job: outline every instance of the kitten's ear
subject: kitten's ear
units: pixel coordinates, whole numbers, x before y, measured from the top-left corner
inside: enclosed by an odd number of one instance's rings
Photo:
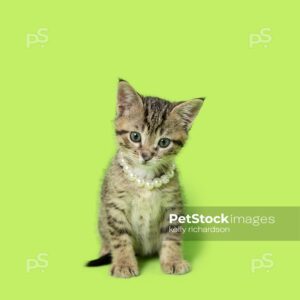
[[[179,102],[173,109],[171,113],[175,115],[180,117],[181,121],[180,121],[185,129],[186,130],[188,131],[191,127],[193,121],[196,117],[199,111],[202,106],[205,99],[206,98],[196,98],[198,99],[194,99],[187,101],[183,102]]]
[[[142,100],[140,96],[128,82],[122,79],[119,79],[118,87],[117,102],[117,116],[119,117],[123,115],[129,115],[130,112],[137,112],[144,107],[143,106]]]

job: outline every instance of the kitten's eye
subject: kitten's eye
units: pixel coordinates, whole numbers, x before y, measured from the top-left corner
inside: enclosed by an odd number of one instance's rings
[[[133,142],[138,143],[136,142],[141,142],[141,137],[140,133],[136,132],[131,132],[130,134],[130,138]]]
[[[171,142],[170,139],[166,138],[161,138],[158,143],[158,144],[161,148],[165,148],[169,146],[170,142]]]

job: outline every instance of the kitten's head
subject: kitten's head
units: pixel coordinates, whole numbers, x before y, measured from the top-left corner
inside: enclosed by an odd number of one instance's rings
[[[118,88],[117,105],[117,114],[115,123],[117,139],[120,148],[123,154],[131,164],[153,167],[158,167],[166,164],[171,161],[184,145],[187,139],[189,130],[203,103],[204,98],[200,98],[187,101],[177,102],[171,102],[155,97],[146,97],[139,94],[125,80],[120,80]]]

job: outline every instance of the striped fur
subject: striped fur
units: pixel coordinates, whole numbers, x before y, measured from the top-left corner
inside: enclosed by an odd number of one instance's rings
[[[128,181],[119,162],[120,151],[136,175],[147,180],[163,175],[168,170],[176,155],[185,144],[191,124],[203,103],[203,99],[196,99],[184,102],[171,102],[155,97],[145,97],[139,94],[125,81],[120,80],[118,90],[117,115],[115,120],[116,136],[119,148],[107,171],[102,187],[101,198],[101,205],[99,221],[99,229],[102,240],[102,247],[100,256],[107,258],[112,257],[111,275],[118,277],[130,277],[138,275],[138,267],[136,255],[146,256],[159,253],[161,265],[164,272],[171,274],[183,274],[189,271],[189,264],[182,258],[181,249],[181,233],[170,230],[169,213],[182,214],[183,208],[177,172],[167,185],[151,190],[137,186],[135,182]],[[162,137],[170,140],[170,144],[165,148],[159,146],[159,141]],[[131,132],[140,133],[141,141],[133,142],[130,137]],[[108,259],[98,259],[89,264],[94,266],[99,262],[108,261]],[[181,224],[172,224],[174,229]]]

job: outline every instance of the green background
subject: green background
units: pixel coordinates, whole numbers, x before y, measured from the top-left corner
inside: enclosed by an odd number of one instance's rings
[[[104,171],[115,150],[113,126],[117,77],[127,79],[139,92],[175,100],[182,100],[203,96],[207,99],[192,129],[188,143],[178,159],[178,166],[187,204],[191,206],[295,206],[299,205],[299,107],[299,3],[294,1],[74,1],[27,1],[1,2],[0,13],[1,52],[0,61],[1,83],[0,93],[1,163],[1,270],[3,299],[104,299],[138,298],[201,299],[281,299],[289,295],[294,299],[299,293],[299,242],[185,242],[186,259],[191,260],[193,271],[185,276],[170,276],[162,274],[157,258],[141,261],[141,276],[128,280],[116,279],[108,276],[109,267],[90,269],[83,267],[84,262],[97,256],[99,245],[97,230],[98,195]],[[45,269],[38,268],[26,273],[26,261],[40,253],[47,253],[49,266]],[[274,267],[251,272],[251,259],[260,258],[266,253],[272,253]],[[26,36],[37,32],[41,28],[47,28],[49,41],[45,45],[37,44],[26,47]],[[259,33],[262,28],[271,28],[272,41],[268,44],[249,45],[249,35]]]

